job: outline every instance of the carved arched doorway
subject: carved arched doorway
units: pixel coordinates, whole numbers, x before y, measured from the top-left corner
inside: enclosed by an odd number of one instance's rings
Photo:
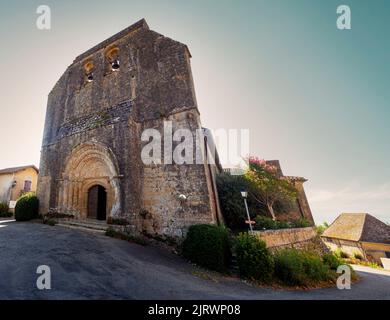
[[[91,142],[77,146],[67,159],[62,181],[60,181],[58,196],[58,210],[63,213],[70,213],[79,218],[91,218],[103,220],[110,216],[114,216],[120,212],[120,187],[118,170],[118,166],[115,157],[110,149],[99,143]],[[91,192],[96,192],[96,202],[94,205]]]

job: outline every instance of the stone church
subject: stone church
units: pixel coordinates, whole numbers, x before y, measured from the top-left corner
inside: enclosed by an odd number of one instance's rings
[[[200,223],[220,223],[222,219],[219,208],[215,180],[217,166],[206,164],[144,164],[141,159],[141,151],[145,143],[140,139],[144,129],[153,128],[163,132],[164,121],[172,121],[173,129],[181,128],[190,129],[195,135],[195,130],[202,128],[196,100],[190,62],[191,55],[187,46],[149,29],[145,20],[141,20],[78,56],[61,77],[49,94],[40,163],[40,174],[37,193],[40,200],[40,214],[54,212],[73,215],[77,219],[126,219],[135,231],[177,237],[181,237],[189,225]],[[207,140],[202,151],[206,152]]]

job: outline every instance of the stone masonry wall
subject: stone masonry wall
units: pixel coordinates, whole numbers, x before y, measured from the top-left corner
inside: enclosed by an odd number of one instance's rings
[[[254,231],[255,236],[266,242],[267,247],[271,248],[290,247],[294,247],[299,246],[303,243],[313,240],[317,235],[316,231],[314,227],[310,227],[306,228],[298,228],[286,229],[274,230],[258,231]]]
[[[190,55],[187,46],[150,30],[145,21],[142,20],[77,57],[49,93],[41,155],[38,189],[41,213],[45,214],[50,210],[71,211],[76,217],[83,218],[85,214],[87,188],[94,183],[104,186],[110,196],[107,215],[129,219],[137,231],[180,236],[184,234],[186,227],[194,223],[215,223],[217,219],[215,197],[207,165],[176,165],[145,166],[140,157],[143,144],[140,139],[143,129],[156,128],[162,132],[164,119],[172,121],[175,128],[188,128],[195,134],[196,129],[201,128],[190,64]],[[111,71],[111,55],[113,51],[120,63],[119,71]],[[182,193],[188,195],[188,201],[184,204],[178,201],[177,196]],[[93,81],[89,81],[87,76],[93,74]]]

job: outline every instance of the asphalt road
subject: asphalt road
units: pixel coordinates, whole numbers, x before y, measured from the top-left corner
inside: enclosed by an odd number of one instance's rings
[[[199,270],[179,257],[162,249],[150,246],[142,246],[110,238],[103,235],[59,227],[52,227],[40,224],[0,221],[0,299],[169,299],[390,299],[390,273],[379,274],[358,271],[362,278],[360,282],[353,285],[351,290],[339,290],[335,287],[331,288],[302,291],[278,290],[251,286],[236,278],[213,276],[209,279],[199,274]],[[39,276],[36,272],[39,265],[48,265],[51,271],[51,290],[39,290],[36,285],[36,281]]]

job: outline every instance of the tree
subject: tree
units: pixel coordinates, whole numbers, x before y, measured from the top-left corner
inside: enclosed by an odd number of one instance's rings
[[[250,196],[266,207],[271,215],[273,220],[276,220],[276,216],[274,210],[274,206],[276,202],[291,202],[295,200],[297,195],[297,190],[288,180],[282,177],[276,177],[277,168],[269,164],[264,160],[260,159],[257,157],[251,157],[247,160],[249,166],[245,174],[246,178],[253,184],[257,192],[251,192]]]
[[[329,227],[329,224],[326,222],[322,223],[324,224],[318,225],[316,226],[316,230],[319,235],[322,235],[325,230]]]

